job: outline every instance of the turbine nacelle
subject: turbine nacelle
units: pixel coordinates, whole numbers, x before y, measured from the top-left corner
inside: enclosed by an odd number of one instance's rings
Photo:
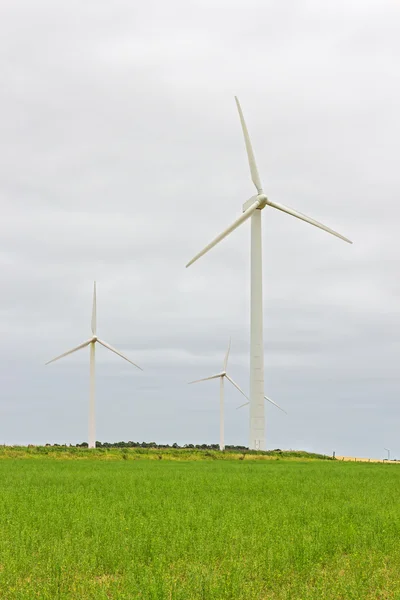
[[[261,194],[257,196],[257,200],[259,203],[259,209],[263,209],[268,203],[268,199],[266,195],[265,194]]]
[[[250,208],[256,203],[258,204],[257,208],[261,210],[262,209],[268,204],[268,200],[267,196],[263,193],[257,195],[252,197],[244,203],[242,208],[243,212],[244,212]]]

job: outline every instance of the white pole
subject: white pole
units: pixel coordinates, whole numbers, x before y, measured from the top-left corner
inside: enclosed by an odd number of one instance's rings
[[[95,342],[91,342],[90,347],[90,386],[89,409],[89,425],[88,448],[95,448],[95,386]]]
[[[251,217],[251,308],[250,341],[250,416],[249,449],[265,450],[265,420],[264,397],[264,358],[263,335],[263,305],[262,282],[262,243],[261,210],[257,209]]]
[[[223,376],[221,377],[220,378],[220,451],[224,450],[225,446],[224,443],[224,376]]]

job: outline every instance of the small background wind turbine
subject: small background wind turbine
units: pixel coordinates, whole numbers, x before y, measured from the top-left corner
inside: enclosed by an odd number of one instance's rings
[[[88,447],[91,448],[95,448],[95,362],[95,345],[98,343],[122,358],[141,370],[141,368],[117,350],[107,343],[101,340],[97,336],[97,310],[96,287],[96,282],[94,282],[93,297],[92,314],[91,323],[92,337],[88,340],[76,347],[54,358],[46,363],[46,365],[56,361],[75,352],[88,346],[90,346],[90,381],[89,404],[89,424]]]
[[[251,305],[250,328],[250,408],[249,449],[265,450],[264,373],[263,317],[262,276],[262,250],[261,211],[267,206],[272,207],[323,230],[351,244],[350,240],[317,221],[281,204],[271,201],[264,193],[249,135],[240,104],[239,99],[235,98],[241,124],[250,168],[251,178],[257,190],[257,194],[244,203],[242,215],[238,218],[193,258],[186,266],[187,268],[205,254],[248,219],[251,218]]]
[[[390,449],[384,448],[384,450],[386,450],[388,454],[388,456],[387,460],[390,461]]]
[[[214,379],[220,379],[220,445],[220,450],[224,450],[225,446],[224,441],[224,379],[226,378],[248,401],[248,398],[241,388],[239,387],[227,373],[227,366],[229,355],[231,343],[231,338],[229,341],[228,348],[225,357],[222,371],[214,375],[201,379],[189,382],[189,384],[197,383]]]

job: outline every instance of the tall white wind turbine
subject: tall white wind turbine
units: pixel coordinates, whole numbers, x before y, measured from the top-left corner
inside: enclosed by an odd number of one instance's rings
[[[127,361],[141,370],[141,368],[117,350],[107,343],[101,340],[97,336],[97,310],[96,287],[96,282],[94,282],[93,299],[91,325],[92,337],[78,346],[54,358],[46,363],[46,365],[56,361],[85,347],[90,346],[90,381],[89,404],[89,424],[88,447],[91,448],[95,448],[95,370],[95,345],[98,343]]]
[[[241,388],[237,385],[234,381],[227,373],[227,366],[231,344],[231,340],[229,340],[228,348],[225,357],[222,371],[214,375],[201,379],[189,382],[189,384],[197,383],[214,379],[220,379],[220,445],[220,450],[224,450],[225,446],[224,441],[224,377],[248,400],[248,398]]]
[[[263,190],[247,128],[241,108],[239,100],[235,97],[243,132],[252,180],[257,190],[257,194],[249,199],[243,206],[243,214],[212,241],[185,266],[188,267],[200,258],[243,223],[251,217],[251,284],[250,349],[250,414],[249,449],[265,450],[264,370],[263,323],[262,300],[262,247],[261,224],[261,210],[268,206],[288,214],[325,231],[351,244],[350,240],[322,224],[292,209],[268,199]]]

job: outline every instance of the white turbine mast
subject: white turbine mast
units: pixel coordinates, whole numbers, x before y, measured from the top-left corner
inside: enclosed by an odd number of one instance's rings
[[[269,200],[263,190],[247,128],[238,98],[235,96],[245,142],[252,180],[257,190],[257,194],[249,199],[243,206],[243,214],[212,241],[189,262],[186,267],[191,265],[226,237],[244,222],[251,217],[251,289],[250,342],[250,412],[249,435],[249,449],[266,450],[265,439],[264,375],[263,319],[262,302],[262,247],[261,224],[261,210],[268,206],[286,213],[327,232],[347,242],[352,243],[349,239],[307,216],[283,205]]]
[[[78,346],[60,355],[45,363],[47,365],[90,345],[90,380],[89,403],[89,421],[88,444],[88,448],[95,448],[96,437],[95,436],[95,345],[98,343],[122,358],[139,369],[142,370],[141,368],[120,352],[110,345],[97,337],[97,310],[96,287],[96,282],[94,282],[93,297],[92,314],[91,323],[92,337]]]

